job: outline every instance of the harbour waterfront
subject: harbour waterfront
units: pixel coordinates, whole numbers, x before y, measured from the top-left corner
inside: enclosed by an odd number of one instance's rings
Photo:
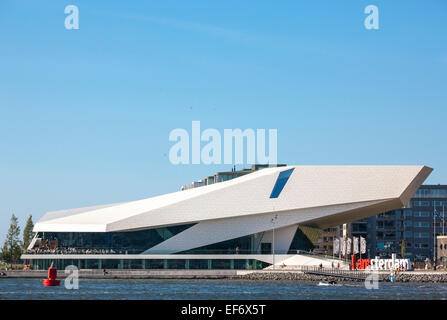
[[[274,270],[258,270],[254,271],[240,270],[129,270],[88,270],[84,269],[79,271],[78,275],[80,279],[126,279],[124,280],[137,279],[218,279],[241,280],[252,280],[257,281],[261,280],[288,281],[320,281],[325,278],[329,278],[340,281],[363,281],[372,274],[366,271],[353,271],[312,267],[301,267],[299,268],[290,268],[273,271]],[[447,271],[429,271],[416,271],[396,272],[394,275],[395,282],[439,283],[447,283]],[[35,278],[42,279],[47,276],[47,270],[16,270],[12,271],[8,271],[4,277],[11,278]],[[390,277],[390,271],[378,271],[377,274],[379,281],[387,281]],[[71,272],[66,273],[62,270],[59,270],[57,277],[63,279],[68,276]]]
[[[0,300],[53,300],[57,299],[66,300],[78,299],[83,300],[150,300],[154,299],[171,300],[292,300],[435,300],[447,300],[447,284],[425,283],[380,283],[378,290],[367,290],[362,282],[347,282],[335,287],[319,287],[316,282],[304,281],[265,281],[193,279],[178,280],[156,279],[137,279],[133,280],[117,279],[79,279],[79,290],[69,290],[65,289],[63,280],[60,287],[42,287],[42,279],[32,278],[5,278],[0,280]]]

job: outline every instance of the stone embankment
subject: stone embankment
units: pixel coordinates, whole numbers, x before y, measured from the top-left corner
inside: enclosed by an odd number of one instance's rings
[[[447,283],[447,272],[432,272],[428,273],[416,272],[405,272],[407,273],[403,273],[396,275],[396,281],[399,282],[412,282],[433,283]]]
[[[365,281],[363,280],[359,280],[347,278],[334,277],[317,275],[312,274],[308,274],[301,272],[293,272],[281,271],[279,272],[255,272],[234,277],[232,279],[254,280],[261,281],[313,281],[318,282],[324,279],[330,280],[341,281]]]
[[[268,272],[262,271],[264,272],[255,272],[237,276],[233,279],[255,280],[262,281],[260,280],[271,281],[320,281],[324,279],[339,281],[365,281],[362,279],[355,279],[339,277],[334,277],[311,274],[293,271]],[[395,282],[408,282],[443,283],[447,283],[447,272],[423,272],[411,271],[409,272],[396,273],[395,278]],[[381,272],[377,274],[380,281],[384,281],[388,280],[390,276],[390,272]]]

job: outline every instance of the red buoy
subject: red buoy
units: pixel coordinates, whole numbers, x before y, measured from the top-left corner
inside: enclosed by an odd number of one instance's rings
[[[52,263],[50,267],[48,270],[48,279],[43,280],[43,285],[46,286],[59,286],[60,284],[60,280],[57,280],[57,269],[55,268],[54,267]]]

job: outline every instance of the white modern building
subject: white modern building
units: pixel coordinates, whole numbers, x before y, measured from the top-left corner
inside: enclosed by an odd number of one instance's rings
[[[22,258],[30,261],[35,269],[45,269],[52,261],[60,268],[73,263],[83,269],[106,268],[157,269],[161,268],[188,269],[258,269],[274,264],[300,263],[306,261],[311,264],[317,261],[300,253],[304,235],[301,228],[314,228],[323,229],[403,207],[433,170],[424,166],[289,166],[263,169],[232,180],[137,201],[46,213],[35,225],[36,236]]]

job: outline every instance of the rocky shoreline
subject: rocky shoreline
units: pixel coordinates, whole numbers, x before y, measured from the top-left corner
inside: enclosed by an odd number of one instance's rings
[[[309,274],[298,272],[265,272],[259,273],[255,272],[248,274],[235,276],[231,279],[262,281],[307,281],[318,282],[324,279],[339,281],[359,282],[364,280],[359,280],[348,278],[331,277]]]
[[[433,274],[421,274],[401,273],[403,274],[398,274],[395,278],[397,282],[413,282],[432,283],[447,283],[447,274],[445,273]]]
[[[363,282],[363,279],[358,279],[322,276],[320,275],[307,274],[299,272],[255,272],[247,274],[231,277],[234,279],[264,281],[309,281],[318,282],[324,279],[346,282]],[[395,275],[395,282],[409,282],[432,283],[447,283],[447,272],[437,273],[417,273],[407,272]],[[380,281],[387,281],[389,278],[389,274],[385,273],[380,273],[378,276]]]

